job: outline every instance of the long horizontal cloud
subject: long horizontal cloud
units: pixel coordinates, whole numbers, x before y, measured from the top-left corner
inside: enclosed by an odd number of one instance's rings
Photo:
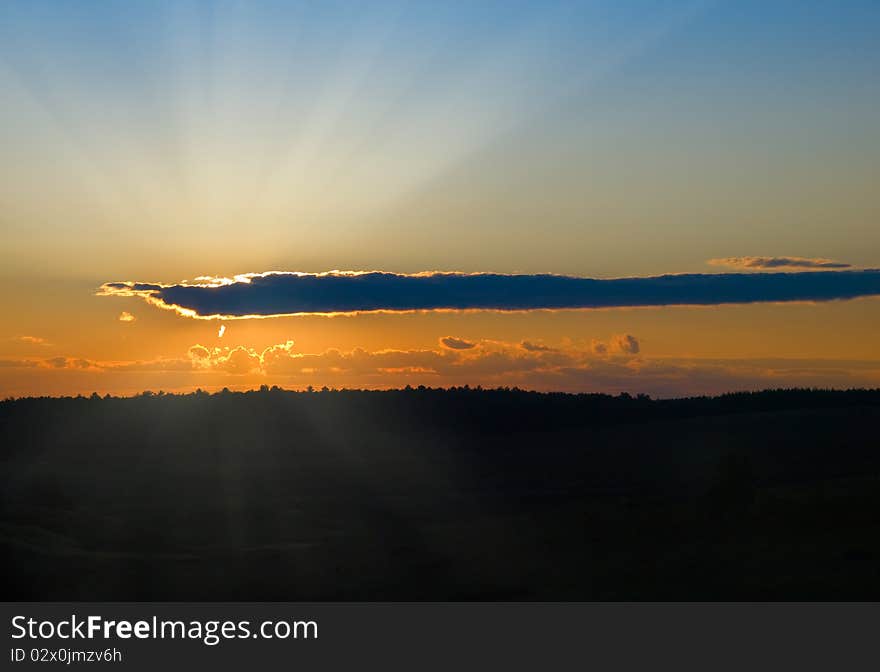
[[[812,258],[781,256],[744,256],[710,259],[707,263],[711,265],[744,269],[763,270],[786,268],[787,269],[816,269],[837,270],[851,268],[851,264],[822,258]]]
[[[443,273],[401,274],[382,272],[334,272],[319,274],[275,272],[237,276],[233,279],[207,279],[203,282],[167,285],[135,282],[109,282],[100,287],[99,295],[138,296],[159,307],[174,310],[189,317],[226,319],[303,314],[326,314],[380,311],[457,310],[497,310],[574,309],[678,305],[708,305],[763,302],[826,301],[880,294],[880,269],[827,272],[688,274],[608,279],[597,279],[556,275],[526,275]]]

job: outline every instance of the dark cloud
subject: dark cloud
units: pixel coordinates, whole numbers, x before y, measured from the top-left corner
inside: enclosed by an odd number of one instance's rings
[[[455,337],[448,336],[439,339],[439,341],[444,347],[455,350],[468,350],[476,347],[476,343],[471,342]]]
[[[851,264],[820,258],[786,257],[746,256],[744,257],[734,257],[711,259],[706,262],[711,265],[745,269],[763,270],[783,268],[796,269],[829,269],[834,270],[851,268]]]
[[[880,294],[880,269],[867,270],[758,273],[689,274],[609,279],[598,279],[553,275],[526,275],[431,273],[409,275],[379,272],[334,272],[323,274],[275,273],[241,275],[232,280],[217,280],[196,284],[106,283],[98,293],[104,295],[140,296],[152,304],[192,317],[256,317],[309,313],[344,313],[369,311],[454,310],[517,310],[602,308],[679,305],[712,305],[763,302],[826,301]]]

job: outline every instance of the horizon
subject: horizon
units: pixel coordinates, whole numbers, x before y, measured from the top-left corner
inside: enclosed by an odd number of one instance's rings
[[[184,391],[146,390],[128,395],[100,394],[96,392],[53,396],[29,396],[0,398],[0,403],[34,400],[130,400],[142,398],[154,398],[200,396],[210,397],[234,395],[290,393],[298,395],[348,393],[422,393],[426,392],[445,393],[511,393],[541,396],[564,397],[586,397],[633,401],[673,401],[718,400],[730,397],[795,394],[805,394],[841,396],[856,394],[880,394],[880,388],[788,387],[731,390],[716,394],[672,397],[656,397],[643,393],[633,393],[622,391],[615,394],[604,392],[570,392],[550,390],[538,390],[515,387],[489,387],[464,385],[445,387],[417,386],[374,388],[323,387],[287,388],[262,384],[260,388],[245,388],[197,389]]]

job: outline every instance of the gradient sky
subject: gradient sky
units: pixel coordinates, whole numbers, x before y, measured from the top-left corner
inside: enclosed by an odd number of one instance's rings
[[[132,297],[95,296],[104,283],[127,281],[162,283],[272,271],[382,270],[391,272],[548,273],[600,278],[756,270],[706,264],[711,259],[761,256],[836,260],[857,269],[880,267],[880,40],[880,5],[866,1],[610,2],[52,2],[8,0],[0,5],[0,282],[0,396],[254,387],[259,384],[373,387],[462,384],[674,395],[793,385],[880,386],[880,302],[875,298],[828,302],[562,311],[372,314],[338,317],[306,316],[227,321],[190,319]]]

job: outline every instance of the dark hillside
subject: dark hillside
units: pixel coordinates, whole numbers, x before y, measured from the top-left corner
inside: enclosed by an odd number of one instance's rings
[[[279,391],[107,398],[21,399],[0,403],[0,542],[6,600],[571,599],[880,599],[880,391],[779,391],[682,400],[532,393],[515,390],[421,390],[301,393]]]

